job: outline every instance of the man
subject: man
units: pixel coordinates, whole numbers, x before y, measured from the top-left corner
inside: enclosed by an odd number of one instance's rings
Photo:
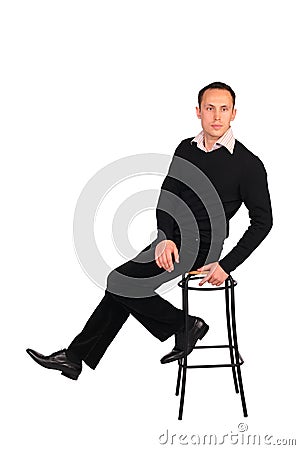
[[[83,360],[90,368],[95,369],[106,350],[131,313],[145,328],[161,341],[175,335],[175,347],[161,359],[161,364],[179,360],[183,355],[183,340],[184,326],[183,311],[165,300],[154,291],[162,284],[190,270],[209,271],[199,284],[207,282],[217,286],[221,285],[233,270],[249,256],[268,234],[273,224],[271,204],[268,188],[266,171],[261,160],[234,138],[231,126],[236,114],[235,103],[235,94],[231,87],[222,82],[214,82],[200,90],[196,109],[197,117],[201,120],[202,130],[196,137],[183,140],[176,149],[168,173],[163,182],[156,211],[158,230],[158,237],[136,257],[115,269],[108,275],[105,295],[81,331],[66,348],[45,356],[31,349],[26,349],[30,356],[43,367],[59,370],[68,378],[77,379],[81,372]],[[250,225],[236,245],[225,257],[219,259],[224,239],[229,235],[229,222],[243,202],[249,210]],[[189,316],[188,343],[188,354],[192,351],[198,339],[202,339],[210,328],[201,317]],[[219,200],[225,220],[226,230],[224,236],[220,230],[212,240],[213,228],[220,214],[210,215],[209,209],[217,203],[216,196]],[[186,181],[189,177],[189,167],[197,169],[199,176],[200,196],[196,194]],[[203,184],[206,179],[212,184],[212,201],[208,208],[203,200],[205,196]],[[184,173],[184,180],[177,176],[181,169]],[[216,240],[216,252],[210,252]],[[191,224],[196,224],[197,234],[192,229]],[[187,211],[192,211],[189,221]]]

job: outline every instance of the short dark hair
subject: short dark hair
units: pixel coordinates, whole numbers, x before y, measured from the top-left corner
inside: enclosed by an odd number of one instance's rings
[[[235,105],[235,99],[236,97],[235,93],[232,88],[228,85],[222,82],[214,82],[202,88],[199,92],[198,96],[198,100],[199,108],[201,108],[201,104],[203,96],[205,91],[211,89],[218,89],[227,90],[231,95],[233,102],[233,108]]]

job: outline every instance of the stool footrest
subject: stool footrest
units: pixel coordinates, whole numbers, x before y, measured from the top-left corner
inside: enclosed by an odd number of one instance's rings
[[[239,361],[235,363],[214,364],[193,365],[184,365],[183,358],[182,359],[178,361],[178,363],[180,367],[193,368],[208,368],[229,367],[236,367],[241,366],[244,362],[243,358],[242,357],[238,351]],[[234,346],[226,345],[207,345],[205,346],[195,346],[194,349],[202,349],[221,348],[226,348],[234,350]]]
[[[181,367],[192,368],[214,368],[231,367],[237,367],[242,365],[244,363],[242,362],[241,362],[237,364],[217,364],[199,365],[186,365],[185,367],[184,363],[179,363],[180,368]]]

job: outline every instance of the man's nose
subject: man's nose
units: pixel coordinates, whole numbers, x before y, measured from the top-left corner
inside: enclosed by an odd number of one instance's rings
[[[215,110],[214,116],[214,120],[220,120],[220,112],[217,110]]]

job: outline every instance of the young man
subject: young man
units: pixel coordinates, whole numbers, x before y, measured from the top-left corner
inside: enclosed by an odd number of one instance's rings
[[[183,356],[183,335],[184,325],[183,312],[154,292],[160,285],[190,270],[209,270],[208,274],[199,284],[207,282],[218,286],[222,284],[233,270],[249,256],[268,234],[273,224],[271,204],[265,169],[261,160],[234,138],[231,126],[236,114],[235,103],[235,94],[231,87],[221,82],[214,82],[200,90],[198,97],[197,117],[201,120],[202,130],[196,137],[183,140],[176,149],[168,173],[163,183],[156,211],[158,230],[158,237],[136,257],[115,269],[108,275],[105,295],[81,331],[66,348],[45,356],[31,349],[26,349],[30,356],[43,367],[59,370],[67,377],[77,379],[81,372],[83,360],[90,368],[95,369],[106,350],[131,313],[145,328],[162,342],[175,334],[175,347],[161,359],[161,363],[176,361]],[[250,225],[236,245],[225,257],[219,259],[224,239],[229,235],[229,222],[243,202],[249,211]],[[202,339],[210,328],[201,317],[189,316],[188,353],[192,351],[198,339]],[[196,175],[198,196],[187,182],[194,169],[198,171]],[[222,210],[226,231],[222,236],[222,225],[214,235],[216,223],[221,215],[217,199]],[[210,252],[216,241],[215,251]],[[206,196],[208,190],[211,196]]]

